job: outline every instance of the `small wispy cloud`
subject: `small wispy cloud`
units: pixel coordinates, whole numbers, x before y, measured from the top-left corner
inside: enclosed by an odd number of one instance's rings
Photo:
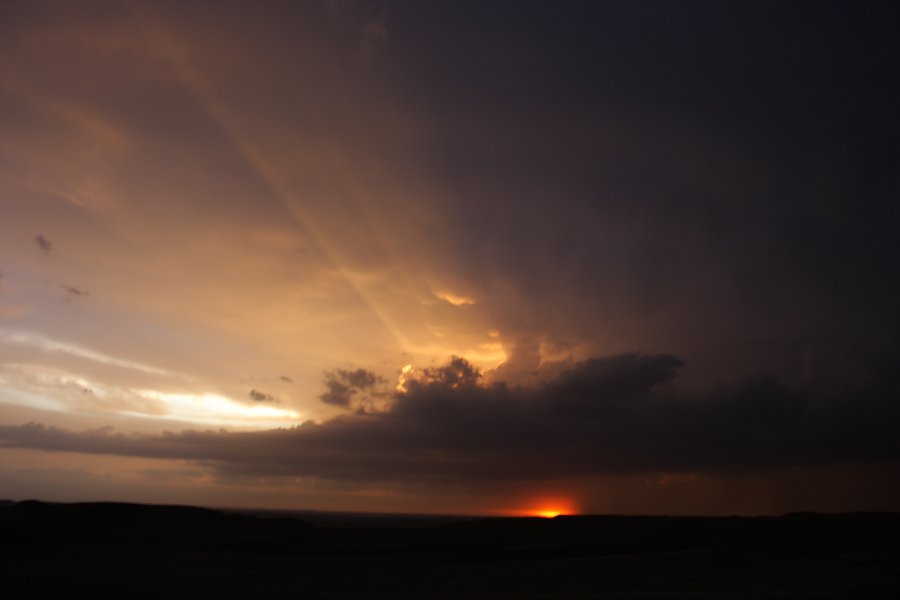
[[[90,295],[88,291],[74,286],[67,285],[63,285],[62,288],[66,291],[65,301],[70,302],[75,299],[82,298],[86,297]]]
[[[0,330],[0,343],[12,345],[29,347],[48,352],[56,352],[66,354],[98,363],[155,375],[173,375],[169,371],[140,363],[110,356],[76,345],[51,339],[43,336],[26,332],[16,331]]]
[[[468,297],[443,291],[433,291],[433,295],[442,300],[456,306],[463,306],[474,305],[475,301]]]
[[[48,254],[52,251],[53,245],[43,234],[39,234],[34,237],[34,242],[38,247],[44,254]]]
[[[165,409],[165,416],[171,419],[211,425],[242,427],[281,427],[287,424],[294,424],[301,418],[301,414],[294,410],[261,404],[248,405],[219,394],[208,392],[173,392],[147,389],[149,390],[132,390],[139,396],[161,402]],[[147,415],[134,412],[132,416],[156,418],[158,415]]]
[[[259,403],[271,403],[276,404],[280,402],[277,398],[270,394],[261,391],[254,388],[249,391],[248,395],[252,401]]]

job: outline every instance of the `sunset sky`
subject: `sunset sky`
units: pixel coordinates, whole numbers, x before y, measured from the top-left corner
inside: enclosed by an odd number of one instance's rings
[[[515,514],[551,512],[753,514],[808,510],[900,510],[900,108],[898,12],[892,3],[401,1],[5,1],[0,4],[0,497],[399,512]]]

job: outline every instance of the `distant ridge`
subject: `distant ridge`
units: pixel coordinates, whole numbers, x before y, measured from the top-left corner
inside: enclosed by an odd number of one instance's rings
[[[266,519],[245,515],[231,514],[207,508],[178,505],[159,505],[113,502],[55,503],[35,500],[27,500],[0,505],[0,527],[8,530],[25,531],[51,537],[85,534],[91,538],[157,535],[161,533],[194,534],[205,531],[218,535],[238,529],[245,530],[266,530],[275,527],[282,529],[304,529],[312,526],[298,519],[283,517]]]
[[[313,525],[284,515],[265,517],[197,507],[100,502],[63,504],[30,500],[0,504],[0,564],[4,564],[4,584],[10,589],[28,589],[30,598],[275,598],[444,598],[722,598],[799,597],[864,599],[900,597],[900,513],[792,514],[780,517],[570,516],[551,518],[485,518],[453,521],[417,520],[415,526],[380,515],[368,524]]]

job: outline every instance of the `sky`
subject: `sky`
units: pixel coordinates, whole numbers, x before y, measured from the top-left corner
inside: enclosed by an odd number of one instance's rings
[[[0,498],[70,501],[109,500],[218,506],[457,514],[615,513],[776,514],[793,511],[900,510],[900,210],[899,11],[890,3],[408,1],[194,2],[6,0],[0,14]]]

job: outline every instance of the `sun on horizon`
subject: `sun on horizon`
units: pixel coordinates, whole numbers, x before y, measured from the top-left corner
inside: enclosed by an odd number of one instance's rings
[[[564,499],[543,499],[545,500],[533,503],[520,510],[515,511],[516,516],[529,517],[552,518],[560,516],[570,516],[579,514],[579,510],[574,505],[574,503]]]

